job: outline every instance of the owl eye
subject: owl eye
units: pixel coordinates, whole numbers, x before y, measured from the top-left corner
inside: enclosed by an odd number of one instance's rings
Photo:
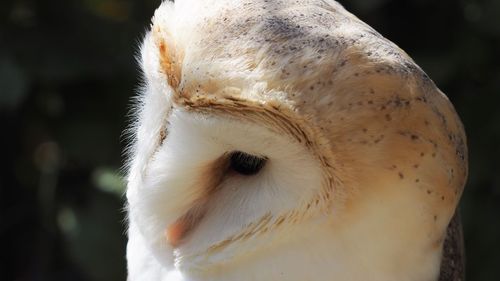
[[[231,169],[240,174],[245,175],[254,175],[258,173],[264,166],[267,160],[268,159],[264,157],[260,157],[252,155],[240,151],[236,151],[231,153],[230,158],[230,165]]]

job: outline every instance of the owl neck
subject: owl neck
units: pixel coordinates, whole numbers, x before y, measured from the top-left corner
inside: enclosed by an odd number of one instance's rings
[[[141,258],[135,251],[129,251],[129,271],[137,270],[137,277],[147,272],[155,272],[155,279],[130,278],[131,281],[144,280],[189,281],[248,281],[263,280],[284,281],[323,280],[346,281],[434,281],[438,279],[442,248],[442,236],[446,228],[446,224],[436,227],[433,220],[418,214],[421,207],[415,199],[415,194],[404,192],[391,194],[392,200],[382,200],[389,195],[379,192],[368,200],[357,199],[357,204],[341,211],[332,213],[293,227],[285,228],[273,234],[275,238],[263,237],[256,237],[247,244],[232,245],[233,251],[222,252],[213,257],[189,261],[183,260],[182,272],[168,271],[160,265],[143,271],[145,265],[153,267],[153,258],[146,254]],[[132,242],[137,241],[131,233],[128,247],[142,249],[141,245],[134,246]],[[409,189],[398,189],[404,191]]]
[[[282,281],[324,280],[347,281],[402,281],[406,280],[419,281],[437,280],[440,256],[441,251],[422,252],[420,247],[408,242],[404,248],[399,242],[390,243],[391,237],[384,239],[377,239],[377,232],[381,229],[357,229],[365,231],[365,235],[355,234],[349,230],[341,235],[330,228],[325,227],[324,229],[308,229],[296,237],[288,240],[284,243],[279,243],[249,257],[243,257],[234,262],[230,261],[226,264],[211,268],[201,274],[183,274],[171,272],[168,281],[244,281],[269,280]]]

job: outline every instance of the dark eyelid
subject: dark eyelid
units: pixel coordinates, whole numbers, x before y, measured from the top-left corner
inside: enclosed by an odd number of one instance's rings
[[[268,159],[264,157],[252,155],[241,151],[235,151],[230,154],[230,165],[231,169],[240,174],[245,175],[254,175],[258,173],[265,165]]]

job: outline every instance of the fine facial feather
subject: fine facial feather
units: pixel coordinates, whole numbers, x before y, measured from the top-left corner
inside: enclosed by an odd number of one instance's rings
[[[460,121],[448,100],[404,52],[332,1],[206,1],[187,0],[162,4],[155,14],[151,33],[146,36],[142,49],[142,61],[147,87],[144,95],[127,193],[130,221],[128,255],[130,280],[321,280],[333,277],[338,280],[437,280],[441,250],[446,228],[461,194],[467,172],[465,136]],[[229,156],[235,150],[269,159],[258,174],[247,176],[228,171]]]

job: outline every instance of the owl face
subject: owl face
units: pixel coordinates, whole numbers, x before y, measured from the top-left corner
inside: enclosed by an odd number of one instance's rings
[[[235,119],[230,116],[205,114],[188,112],[181,108],[173,108],[168,123],[168,134],[158,148],[148,165],[148,170],[143,180],[138,211],[143,219],[137,220],[145,223],[144,230],[153,226],[150,236],[161,244],[166,243],[175,249],[180,262],[184,257],[210,255],[226,250],[234,254],[249,251],[243,247],[239,247],[237,252],[231,245],[235,243],[241,244],[252,242],[252,248],[266,240],[261,237],[273,233],[288,224],[296,224],[318,212],[319,204],[312,201],[321,193],[325,183],[320,165],[303,145],[292,141],[286,136],[260,125]],[[298,210],[305,211],[299,215]]]
[[[334,276],[339,280],[431,280],[437,279],[444,234],[462,191],[467,171],[465,137],[460,121],[448,100],[406,54],[334,2],[310,0],[300,6],[288,1],[189,1],[164,2],[155,14],[151,31],[146,36],[140,53],[145,83],[139,103],[129,170],[127,197],[129,220],[129,240],[127,252],[130,280],[319,280]]]

